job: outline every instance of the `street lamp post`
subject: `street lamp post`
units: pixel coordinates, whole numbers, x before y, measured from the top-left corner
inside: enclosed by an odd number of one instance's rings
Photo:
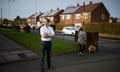
[[[14,1],[13,2],[16,0],[8,0],[8,20],[10,17],[10,1]]]
[[[37,0],[35,0],[35,25],[37,22],[36,23],[37,12],[36,10],[37,6]]]
[[[10,0],[8,0],[8,18],[9,20],[9,15],[10,11],[9,6],[10,8]]]
[[[83,4],[83,19],[84,17],[83,22],[83,27],[84,25],[84,20],[85,22],[84,18],[85,19],[84,15],[85,11],[85,4],[86,0],[82,0]]]
[[[83,4],[83,12],[85,12],[85,4],[86,0],[82,0]]]
[[[2,23],[2,7],[1,9],[1,25]]]

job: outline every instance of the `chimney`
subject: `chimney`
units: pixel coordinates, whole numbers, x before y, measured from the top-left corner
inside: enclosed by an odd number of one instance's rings
[[[80,6],[78,2],[77,5],[78,8]]]
[[[89,4],[92,5],[93,4],[91,0],[90,0]]]
[[[49,10],[52,12],[53,10],[54,9]]]
[[[57,11],[59,11],[59,8],[57,8]]]

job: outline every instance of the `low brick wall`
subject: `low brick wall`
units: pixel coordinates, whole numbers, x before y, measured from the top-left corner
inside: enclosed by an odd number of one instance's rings
[[[99,37],[110,38],[115,39],[119,39],[120,41],[120,35],[111,34],[103,33],[99,33]]]

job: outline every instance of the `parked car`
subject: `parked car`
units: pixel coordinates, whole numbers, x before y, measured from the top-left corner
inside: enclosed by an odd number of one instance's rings
[[[66,26],[68,27],[64,27],[62,30],[62,34],[73,35],[75,35],[76,28],[72,26]]]
[[[12,28],[14,26],[11,24],[2,24],[3,27],[8,28]]]

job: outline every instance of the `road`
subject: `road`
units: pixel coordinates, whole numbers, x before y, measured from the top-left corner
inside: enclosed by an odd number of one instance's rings
[[[108,48],[108,50],[115,49],[120,49],[120,40],[107,39],[103,38],[99,38],[98,41],[98,47],[100,50],[104,50],[103,49],[105,46],[107,51]],[[75,42],[75,41],[74,38],[75,40],[74,36],[67,35],[63,35],[60,33],[56,33],[56,34],[55,38],[64,40],[70,42]]]
[[[103,46],[109,49],[113,49],[120,48],[120,40],[107,39],[103,38],[99,38],[98,41],[98,46],[101,50],[103,47]],[[56,32],[55,34],[55,38],[64,40],[68,42],[72,42],[72,43],[76,41],[74,39],[76,38],[73,36],[67,35],[63,35],[60,33]],[[39,35],[39,30],[31,30],[31,33]]]
[[[104,46],[105,47],[107,48],[105,49],[117,49],[115,48],[120,49],[120,40],[107,39],[103,38],[99,38],[98,41],[98,48],[102,50]],[[72,43],[76,41],[74,39],[76,38],[73,36],[67,35],[63,35],[60,33],[56,32],[55,37],[55,38],[67,41],[68,42],[72,42]],[[39,32],[38,30],[33,30],[35,31],[31,30],[31,33],[36,34],[37,34],[38,36]]]

